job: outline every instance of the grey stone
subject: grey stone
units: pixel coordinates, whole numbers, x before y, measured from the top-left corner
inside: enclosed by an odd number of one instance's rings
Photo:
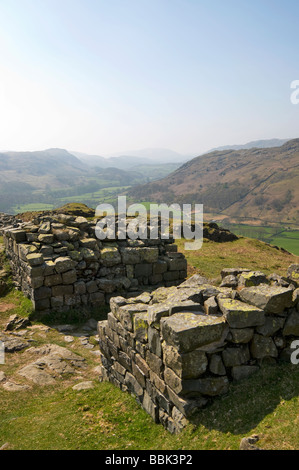
[[[74,284],[77,280],[77,275],[76,270],[72,269],[72,270],[65,272],[62,273],[62,283],[67,285],[72,284]]]
[[[13,392],[25,391],[30,389],[30,386],[26,385],[16,384],[15,382],[7,381],[3,383],[2,386],[6,391]]]
[[[256,334],[255,334],[252,341],[250,349],[251,354],[253,358],[258,359],[262,359],[266,357],[272,357],[276,358],[278,356],[278,352],[276,347],[272,339],[273,338],[263,336]]]
[[[72,387],[72,389],[76,391],[89,390],[94,388],[94,385],[92,381],[84,381],[86,382],[81,382]]]
[[[245,288],[240,291],[240,296],[242,300],[273,314],[280,314],[287,308],[292,307],[292,301],[293,289],[276,286],[271,286],[263,284],[258,286]]]
[[[297,282],[299,282],[299,264],[293,264],[289,266],[287,272],[287,276],[291,279]]]
[[[286,336],[291,336],[291,335],[295,336],[299,336],[299,312],[294,309],[292,309],[291,313],[287,319],[283,330],[283,335]]]
[[[195,379],[201,376],[205,372],[207,368],[208,362],[206,355],[203,351],[199,350],[195,350],[188,353],[179,353],[175,347],[168,345],[164,341],[163,346],[163,360],[165,365],[169,368],[173,370],[179,378],[184,379]]]
[[[211,357],[209,367],[210,372],[211,372],[216,375],[220,375],[221,376],[226,375],[226,370],[223,363],[221,356],[217,354],[213,354]]]
[[[209,315],[214,315],[218,313],[218,305],[215,297],[211,297],[204,301],[204,309],[206,314]]]
[[[170,310],[170,304],[168,303],[164,303],[160,304],[149,306],[147,311],[148,313],[148,319],[149,325],[158,325],[162,317],[166,317],[169,316]]]
[[[263,450],[256,446],[255,447],[255,443],[259,441],[259,436],[255,435],[252,436],[243,438],[241,441],[240,446],[240,450],[246,450],[244,451],[253,450]]]
[[[156,356],[161,357],[162,353],[162,349],[159,331],[158,332],[155,328],[149,327],[148,328],[148,342],[150,351],[154,353]]]
[[[134,315],[133,320],[133,329],[136,340],[140,341],[141,342],[147,342],[148,340],[148,317],[147,312],[142,312]]]
[[[226,327],[224,318],[199,314],[184,312],[186,313],[177,313],[170,317],[161,320],[163,338],[167,343],[176,347],[181,352],[188,352],[221,339],[223,333]]]
[[[250,356],[249,349],[247,345],[241,345],[243,346],[233,348],[229,348],[225,349],[222,353],[223,362],[226,367],[233,367],[239,365],[245,364],[246,363],[250,360]]]
[[[269,282],[265,274],[259,271],[251,271],[247,272],[244,272],[238,276],[238,285],[246,287],[257,286],[261,284],[269,284]]]
[[[6,325],[4,331],[8,331],[19,330],[27,327],[31,325],[31,323],[29,319],[20,317],[17,315],[15,314],[10,316]]]
[[[283,328],[285,322],[285,318],[274,316],[266,316],[265,323],[264,325],[256,328],[256,332],[264,336],[272,336],[278,331]]]
[[[60,257],[55,260],[55,269],[57,273],[64,273],[70,270],[74,267],[74,263],[72,259],[68,257]]]
[[[28,255],[27,256],[27,260],[31,267],[32,266],[39,266],[43,264],[44,263],[44,259],[42,254],[38,253],[33,253]]]
[[[231,328],[228,338],[228,340],[234,343],[239,344],[249,343],[250,342],[252,338],[254,333],[254,329],[252,328],[243,328],[239,329],[235,328]],[[262,327],[264,326],[256,328],[264,328]]]
[[[232,299],[226,298],[218,298],[219,307],[231,328],[247,328],[249,327],[263,325],[265,321],[264,311],[261,309],[240,301]]]
[[[236,276],[232,275],[228,275],[224,277],[220,285],[220,287],[237,287],[238,283],[238,280]]]
[[[157,407],[151,399],[147,392],[145,390],[142,402],[142,406],[147,413],[151,416],[154,421],[154,422],[158,423],[158,409]]]

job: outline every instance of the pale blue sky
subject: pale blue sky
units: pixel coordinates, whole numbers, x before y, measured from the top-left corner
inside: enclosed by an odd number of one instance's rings
[[[244,143],[258,139],[299,137],[299,106],[292,105],[290,99],[290,85],[293,80],[299,80],[299,30],[298,26],[299,2],[293,0],[30,0],[0,0],[0,150],[33,150],[55,147],[103,155],[120,151],[150,147],[168,148],[184,154],[199,154],[215,146]]]

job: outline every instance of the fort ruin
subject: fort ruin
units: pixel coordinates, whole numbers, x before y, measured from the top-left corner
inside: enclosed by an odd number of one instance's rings
[[[131,393],[156,423],[161,423],[171,433],[179,432],[193,418],[197,411],[219,396],[228,393],[232,382],[244,379],[257,372],[264,362],[274,363],[283,359],[290,361],[293,341],[299,337],[299,265],[291,265],[285,277],[242,269],[223,269],[221,286],[215,286],[208,280],[196,274],[187,280],[187,262],[172,240],[129,240],[99,241],[95,236],[95,222],[79,217],[58,214],[54,216],[40,216],[31,221],[2,229],[7,255],[10,262],[15,283],[32,301],[36,311],[41,314],[76,309],[82,310],[110,305],[107,319],[98,323],[101,369],[100,379],[109,381],[125,392]]]

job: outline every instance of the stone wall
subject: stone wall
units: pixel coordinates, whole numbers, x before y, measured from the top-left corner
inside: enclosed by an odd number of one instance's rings
[[[135,396],[139,404],[150,414],[156,423],[161,423],[172,433],[182,430],[198,409],[208,404],[213,398],[228,392],[232,381],[244,379],[258,371],[264,361],[273,363],[282,358],[290,360],[290,343],[299,336],[299,290],[295,279],[273,275],[267,277],[262,273],[239,269],[227,269],[222,271],[222,287],[216,287],[197,274],[177,287],[160,288],[150,293],[145,293],[136,298],[115,297],[110,301],[111,310],[106,321],[99,322],[98,329],[102,368],[102,380],[107,380]],[[299,265],[291,267],[290,272],[296,277],[299,271]]]
[[[160,286],[169,286],[176,285],[186,278],[187,270],[187,262],[183,255],[177,252],[176,246],[171,239],[141,240],[100,240],[95,236],[96,220],[89,222],[86,218],[60,214],[53,216],[39,216],[31,222],[22,223],[15,227],[7,227],[2,230],[7,254],[15,283],[32,301],[37,312],[64,311],[71,309],[88,309],[109,303],[111,296],[120,295],[133,297],[148,289],[153,289]]]

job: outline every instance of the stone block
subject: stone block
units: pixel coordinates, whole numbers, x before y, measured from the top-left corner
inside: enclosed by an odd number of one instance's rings
[[[140,252],[138,248],[134,248],[128,247],[127,248],[123,248],[119,251],[121,251],[121,256],[123,264],[128,265],[133,265],[141,263],[141,259]]]
[[[210,372],[211,372],[216,375],[220,375],[221,376],[226,375],[226,370],[223,363],[221,356],[217,354],[213,354],[210,359],[209,368]]]
[[[151,399],[147,392],[145,390],[142,402],[142,406],[145,411],[151,416],[155,423],[158,423],[159,421],[158,408]]]
[[[160,322],[161,318],[169,316],[170,310],[170,304],[166,303],[160,303],[148,307],[148,319],[149,325],[153,325],[157,326]]]
[[[140,402],[142,401],[144,392],[143,388],[141,386],[135,378],[130,372],[127,372],[125,378],[125,383],[131,393],[138,398]]]
[[[159,256],[159,249],[156,247],[142,247],[139,249],[140,259],[141,257],[141,262],[150,263],[150,264],[157,263]]]
[[[61,274],[52,274],[54,275],[46,276],[44,282],[45,286],[51,287],[54,286],[58,285],[62,283],[62,278]]]
[[[175,346],[179,352],[188,352],[221,339],[226,326],[225,319],[222,317],[208,316],[202,314],[198,314],[185,312],[186,313],[177,313],[170,317],[161,319],[162,335],[163,339],[169,344]]]
[[[265,323],[264,325],[256,328],[256,332],[264,336],[272,336],[281,329],[282,329],[285,323],[285,318],[280,317],[276,316],[266,316]]]
[[[30,266],[34,267],[35,266],[39,266],[43,264],[44,263],[44,259],[42,254],[38,253],[27,254],[27,260],[30,265]]]
[[[144,277],[148,277],[152,275],[152,266],[153,265],[144,263],[142,264],[137,264],[135,267],[135,277],[137,278]]]
[[[141,313],[146,311],[146,307],[145,305],[140,303],[141,304],[128,304],[117,308],[114,313],[115,316],[120,322],[125,329],[129,331],[133,331],[133,321],[134,315],[138,314],[136,313]],[[112,308],[112,303],[110,305]]]
[[[100,252],[100,259],[103,266],[109,267],[114,266],[120,264],[122,260],[121,257],[120,253],[117,247],[112,245],[110,246],[105,246],[105,248],[101,249]]]
[[[162,366],[163,364],[161,359],[150,351],[148,350],[146,353],[146,361],[152,371],[159,376],[161,376],[160,375],[162,371]]]
[[[158,260],[158,262],[154,263],[153,266],[153,275],[160,275],[166,272],[167,270],[167,262],[162,260]]]
[[[262,309],[269,313],[276,314],[280,314],[287,308],[292,307],[292,301],[293,289],[277,286],[270,286],[262,284],[258,286],[245,288],[240,291],[240,296],[243,301]]]
[[[34,300],[38,300],[47,299],[51,297],[51,288],[44,286],[37,289],[35,289],[33,294]]]
[[[78,281],[74,283],[74,293],[77,294],[81,295],[86,294],[86,285],[84,281]]]
[[[238,276],[238,285],[241,286],[246,287],[257,286],[261,284],[269,284],[269,282],[265,274],[259,271],[250,271],[248,272],[244,272]]]
[[[219,307],[228,323],[231,328],[246,328],[250,327],[263,325],[265,321],[265,315],[263,310],[259,308],[240,301],[228,298],[218,298],[218,303]]]
[[[58,285],[52,287],[52,296],[55,297],[60,297],[66,295],[72,296],[73,292],[74,289],[72,285]]]
[[[54,242],[54,238],[53,234],[42,234],[42,233],[38,235],[38,241],[43,244],[50,244]]]
[[[162,356],[162,349],[160,336],[159,331],[152,327],[148,327],[148,340],[149,350],[157,356],[160,357]]]
[[[72,259],[68,257],[60,257],[55,260],[55,269],[57,273],[62,273],[66,272],[70,270],[74,267],[74,263]]]
[[[205,373],[207,368],[208,362],[206,354],[200,350],[195,350],[188,353],[181,353],[173,346],[169,345],[164,342],[163,345],[163,361],[166,366],[174,371],[179,378],[184,379],[194,379],[198,378]]]
[[[231,328],[228,338],[229,341],[237,344],[241,344],[248,343],[250,342],[252,338],[254,333],[254,329],[252,328],[240,328],[242,329],[235,328]],[[260,328],[263,328],[263,325],[262,327],[258,327],[257,330]]]
[[[272,357],[276,358],[278,356],[278,352],[276,347],[272,339],[273,338],[263,336],[256,334],[255,334],[252,341],[250,349],[251,354],[253,358],[258,359],[262,359],[266,357]]]
[[[299,312],[294,309],[293,308],[289,316],[286,321],[283,331],[283,335],[286,336],[299,336]]]
[[[133,328],[135,339],[139,341],[144,343],[148,341],[148,317],[147,312],[142,312],[134,315],[133,320]]]
[[[225,366],[228,367],[233,367],[239,365],[246,364],[250,359],[250,354],[249,350],[248,345],[241,345],[240,347],[230,348],[226,348],[222,353],[222,358]]]

